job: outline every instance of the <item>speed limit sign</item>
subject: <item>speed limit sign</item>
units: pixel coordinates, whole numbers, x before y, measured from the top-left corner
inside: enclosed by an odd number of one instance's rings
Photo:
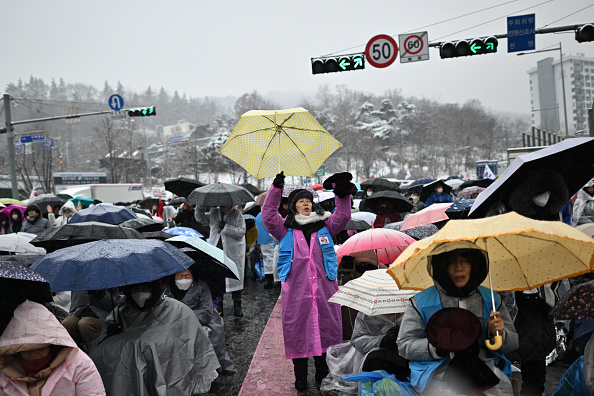
[[[399,35],[400,53],[400,62],[405,63],[425,60],[429,60],[428,32],[424,32],[404,34]]]
[[[383,68],[389,66],[395,61],[398,54],[398,47],[396,41],[391,36],[385,35],[376,35],[367,43],[365,52],[367,61],[373,66],[379,68]]]

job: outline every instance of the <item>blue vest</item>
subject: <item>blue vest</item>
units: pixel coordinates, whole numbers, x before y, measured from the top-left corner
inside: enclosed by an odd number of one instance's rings
[[[431,379],[436,369],[442,364],[448,360],[448,356],[440,360],[428,361],[410,361],[409,366],[411,371],[410,382],[418,393],[422,392]],[[440,299],[439,292],[435,286],[433,286],[419,293],[414,297],[417,303],[422,318],[426,326],[431,317],[438,311],[443,308]],[[484,311],[483,316],[484,326],[482,337],[483,343],[487,338],[487,332],[488,328],[487,323],[493,305],[492,304],[490,290],[480,285],[477,289],[483,300],[483,305]],[[489,353],[494,357],[498,358],[504,362],[504,367],[502,371],[509,377],[511,377],[511,363],[501,354],[489,350]],[[499,296],[494,293],[495,301],[495,306],[499,306]]]
[[[317,242],[321,249],[323,256],[326,275],[329,280],[336,280],[337,276],[338,260],[334,248],[334,244],[332,238],[328,230],[325,226],[317,231]],[[293,228],[288,228],[285,234],[279,243],[279,252],[277,264],[277,272],[282,282],[285,281],[291,269],[294,247],[293,232]],[[329,242],[326,244],[320,244],[320,237],[326,237]]]

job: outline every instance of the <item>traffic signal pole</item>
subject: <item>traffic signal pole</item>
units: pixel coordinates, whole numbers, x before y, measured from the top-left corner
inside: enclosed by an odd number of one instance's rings
[[[16,161],[14,139],[14,133],[12,127],[11,119],[10,96],[4,93],[3,98],[5,117],[5,121],[7,137],[8,153],[8,158],[10,166],[12,197],[14,199],[19,200],[18,186],[17,182],[16,169]]]

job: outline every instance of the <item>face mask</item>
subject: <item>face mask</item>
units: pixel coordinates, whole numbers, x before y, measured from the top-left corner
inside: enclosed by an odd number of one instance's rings
[[[443,188],[437,188],[436,191],[437,194],[439,194],[443,193]]]
[[[369,196],[371,196],[373,193],[373,191],[368,191],[367,194]]]
[[[31,222],[31,223],[36,221],[37,217],[36,215],[34,216],[26,216],[27,221]]]
[[[418,201],[420,197],[419,195],[413,195],[412,197],[413,201]]]
[[[181,290],[188,290],[190,286],[192,283],[192,279],[181,279],[179,280],[175,280],[175,283],[177,287]]]
[[[148,300],[152,297],[152,293],[148,292],[140,292],[132,294],[132,297],[135,303],[141,308],[143,308],[147,300]]]
[[[12,216],[11,216],[13,220],[17,220],[19,219],[19,215],[17,214],[12,214]]]

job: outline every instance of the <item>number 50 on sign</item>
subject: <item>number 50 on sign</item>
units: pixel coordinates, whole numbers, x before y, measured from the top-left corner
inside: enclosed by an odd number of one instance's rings
[[[385,35],[376,35],[367,43],[365,53],[367,61],[373,66],[379,68],[383,68],[389,66],[395,61],[398,54],[398,47],[396,42],[391,36]]]

